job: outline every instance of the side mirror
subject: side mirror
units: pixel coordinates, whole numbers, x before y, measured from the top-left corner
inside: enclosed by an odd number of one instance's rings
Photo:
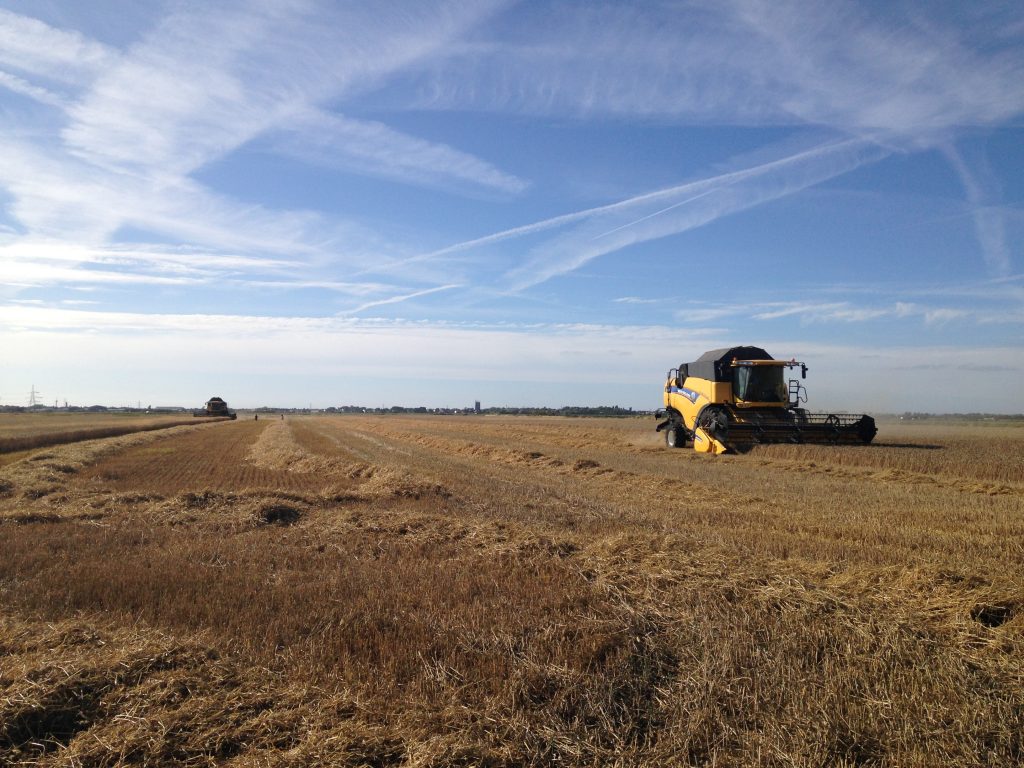
[[[807,375],[807,369],[808,371],[806,364],[801,363],[802,377],[804,379],[806,379]]]

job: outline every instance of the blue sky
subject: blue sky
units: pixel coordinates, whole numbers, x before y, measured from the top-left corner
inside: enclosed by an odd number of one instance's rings
[[[564,405],[659,406],[664,370],[714,347],[747,343],[808,362],[811,407],[877,411],[1024,411],[1024,6],[1015,3],[573,2],[110,2],[76,2],[0,3],[0,403],[25,404],[33,384],[49,401],[196,405],[216,392],[235,405]]]

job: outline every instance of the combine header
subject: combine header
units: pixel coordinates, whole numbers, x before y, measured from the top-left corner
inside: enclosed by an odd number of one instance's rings
[[[680,448],[691,440],[695,451],[715,454],[742,452],[757,444],[773,443],[869,444],[877,433],[874,418],[865,415],[810,413],[799,405],[806,401],[806,390],[798,379],[785,380],[785,371],[800,367],[802,378],[806,378],[807,366],[803,362],[774,360],[763,348],[740,346],[706,352],[698,360],[669,370],[664,390],[664,408],[654,414],[661,420],[656,431],[664,431],[667,447]]]
[[[220,397],[214,396],[207,401],[203,410],[197,410],[192,412],[194,417],[215,417],[228,418],[234,420],[237,418],[237,414],[229,409],[227,403]]]

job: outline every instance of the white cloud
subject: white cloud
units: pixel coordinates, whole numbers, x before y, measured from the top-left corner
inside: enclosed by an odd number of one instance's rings
[[[716,307],[696,306],[678,310],[672,314],[679,323],[695,323],[699,324],[721,320],[728,317],[733,317],[749,311],[749,307],[735,305]]]
[[[848,301],[825,302],[811,299],[795,301],[765,302],[741,300],[719,306],[696,304],[684,307],[673,313],[679,323],[701,323],[731,317],[738,322],[748,318],[757,321],[770,321],[794,318],[803,324],[832,323],[865,323],[875,321],[916,320],[932,326],[957,321],[973,324],[980,323],[1024,323],[1024,314],[1017,310],[1005,311],[990,307],[982,309],[953,306],[939,306],[903,301],[868,304],[859,304]]]
[[[995,183],[989,179],[987,185],[981,181],[981,173],[966,163],[961,155],[951,143],[944,147],[944,153],[962,181],[969,201],[973,207],[971,212],[979,244],[990,273],[996,277],[1006,277],[1010,275],[1012,265],[1006,235],[1003,211],[999,206],[986,205],[988,191]]]
[[[394,130],[379,122],[353,119],[321,112],[313,112],[289,122],[286,135],[272,145],[276,150],[318,167],[331,167],[412,184],[431,186],[467,185],[491,189],[510,194],[521,193],[527,186],[526,182],[502,171],[485,161],[446,145],[427,141]]]
[[[0,8],[0,64],[31,74],[66,83],[86,83],[92,75],[109,65],[118,56],[107,47],[76,32],[56,29],[36,19]]]
[[[371,6],[272,2],[256,5],[241,2],[181,9],[164,18],[157,28],[100,74],[79,104],[70,111],[71,122],[62,135],[74,153],[98,165],[148,169],[165,174],[184,175],[231,151],[270,129],[288,127],[294,118],[306,115],[310,106],[362,90],[396,70],[437,49],[488,12],[488,2],[466,7],[452,2],[430,7],[393,2],[375,3]]]
[[[767,305],[771,308],[753,314],[754,319],[761,320],[771,320],[798,315],[821,318],[835,318],[837,313],[841,314],[850,310],[846,303],[829,303],[795,302],[793,303],[773,304]]]
[[[655,304],[660,302],[661,300],[657,299],[634,297],[636,296],[628,296],[613,299],[613,303],[636,304],[636,305],[643,304]]]
[[[194,277],[166,276],[147,274],[139,274],[122,271],[78,268],[45,263],[5,260],[3,267],[5,285],[25,288],[58,285],[196,285],[202,283],[203,279]]]
[[[8,72],[0,71],[0,86],[4,87],[13,92],[27,96],[41,103],[65,109],[68,105],[67,101],[59,95],[45,88],[30,83]]]
[[[74,245],[64,241],[33,238],[18,238],[0,246],[0,259],[6,285],[28,287],[130,285],[182,285],[248,288],[283,291],[289,290],[318,289],[364,299],[377,297],[351,311],[356,312],[375,305],[392,303],[456,286],[435,287],[395,297],[400,285],[370,281],[346,281],[326,278],[314,279],[309,265],[299,260],[197,250],[193,248],[136,244],[103,246]]]
[[[1004,19],[966,13],[960,16],[961,26],[943,25],[933,16],[927,16],[919,6],[899,3],[869,11],[863,6],[851,3],[814,8],[792,1],[749,0],[738,4],[738,17],[748,25],[749,32],[766,46],[758,52],[772,51],[766,67],[769,91],[786,111],[807,122],[823,123],[854,131],[883,131],[897,136],[928,140],[933,134],[942,137],[951,127],[998,123],[1024,111],[1024,56],[1019,46],[980,47],[967,44],[971,35],[982,29],[989,35]]]
[[[948,308],[937,308],[939,309],[926,310],[924,313],[925,322],[929,324],[942,324],[952,320],[968,317],[970,313],[965,310]]]
[[[562,114],[566,112],[670,116],[682,120],[714,124],[789,123],[829,125],[854,134],[881,133],[893,138],[929,141],[954,126],[996,124],[1024,112],[1024,52],[1007,30],[1021,24],[1019,9],[1011,5],[975,3],[942,20],[911,2],[870,6],[846,1],[814,6],[793,0],[729,0],[720,3],[686,2],[671,4],[575,4],[522,10],[513,29],[452,49],[451,57],[417,82],[423,102],[436,107],[475,108]]]
[[[294,270],[302,262],[281,258],[261,258],[238,254],[203,251],[192,248],[137,244],[94,246],[70,243],[65,241],[26,237],[0,246],[0,258],[33,262],[51,262],[151,268],[160,271],[187,272],[204,272],[228,270],[247,270],[256,268],[266,270]]]
[[[247,279],[237,282],[247,287],[276,290],[316,289],[325,290],[358,297],[371,295],[395,290],[397,286],[380,283],[368,282],[350,282],[326,279],[320,280],[288,279],[283,277],[276,280],[259,280]]]
[[[57,156],[10,137],[0,136],[0,150],[6,161],[0,165],[0,181],[13,196],[8,209],[28,231],[30,240],[62,241],[72,251],[83,244],[101,248],[121,229],[129,226],[180,242],[191,243],[194,250],[237,252],[255,260],[305,260],[332,252],[358,266],[380,263],[382,251],[390,247],[356,225],[340,222],[331,223],[312,213],[273,210],[261,206],[241,203],[214,193],[188,178],[166,178],[158,183],[148,177],[89,166],[83,162]]]

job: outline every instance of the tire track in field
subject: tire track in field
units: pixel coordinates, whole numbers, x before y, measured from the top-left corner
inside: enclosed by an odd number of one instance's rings
[[[553,511],[569,516],[560,522],[615,520],[616,524],[629,520],[641,525],[669,514],[690,525],[712,520],[720,525],[734,519],[738,524],[748,517],[751,505],[757,505],[759,518],[765,518],[764,500],[741,496],[671,478],[633,473],[605,467],[590,459],[554,456],[542,451],[524,451],[405,430],[409,422],[377,426],[371,442],[376,452],[373,460],[435,480],[484,507],[499,508],[507,514],[510,507],[520,507],[514,513],[551,521]],[[338,433],[339,442],[346,445],[353,436],[360,441],[369,437],[352,422],[325,422],[323,429]]]
[[[551,447],[576,450],[586,449],[604,451],[633,451],[637,447],[617,430],[597,427],[587,423],[566,425],[520,424],[504,420],[494,422],[489,419],[467,418],[460,423],[449,421],[428,422],[424,421],[412,422],[418,427],[428,427],[424,433],[475,442],[500,447],[512,444],[526,448],[539,445],[549,451]]]
[[[297,427],[294,422],[277,421],[270,424],[249,447],[245,457],[247,463],[260,468],[343,478],[358,476],[365,467],[340,451],[332,450],[332,446],[323,444],[323,440],[304,423]]]

